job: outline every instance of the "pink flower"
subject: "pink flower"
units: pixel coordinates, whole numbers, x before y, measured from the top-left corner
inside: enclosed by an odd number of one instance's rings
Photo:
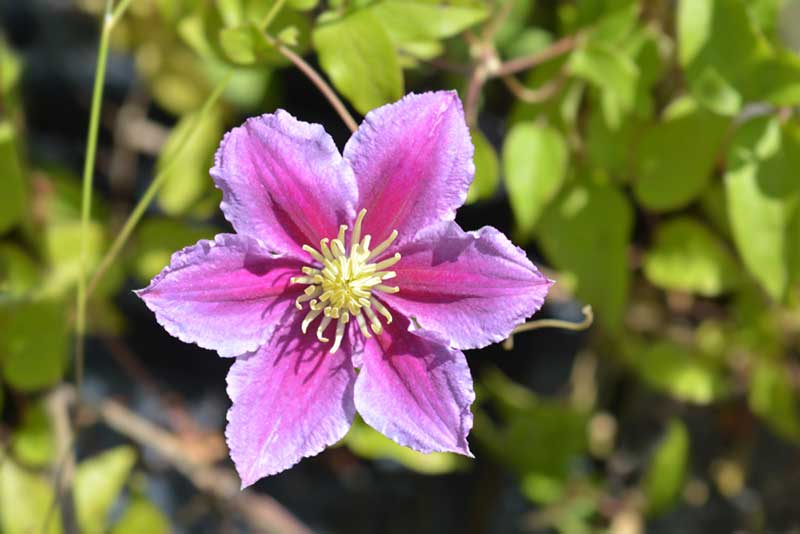
[[[463,203],[474,173],[473,150],[460,101],[453,91],[411,95],[370,112],[341,155],[322,126],[300,122],[283,110],[252,119],[224,136],[211,174],[223,194],[222,211],[237,231],[182,249],[148,287],[138,292],[164,329],[180,339],[236,358],[226,381],[233,406],[228,412],[227,442],[244,486],[284,470],[343,438],[357,410],[368,424],[400,444],[423,452],[450,451],[471,456],[466,438],[473,424],[470,406],[475,398],[470,373],[462,351],[505,340],[511,330],[539,309],[552,282],[541,275],[523,252],[493,227],[465,233],[454,221],[455,210]]]

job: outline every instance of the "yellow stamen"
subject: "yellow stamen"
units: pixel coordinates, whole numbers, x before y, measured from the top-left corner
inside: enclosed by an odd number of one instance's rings
[[[363,208],[357,216],[348,243],[346,236],[348,229],[345,225],[340,226],[337,237],[321,239],[318,250],[306,244],[302,248],[322,266],[306,266],[301,269],[304,276],[291,277],[290,282],[307,285],[303,295],[297,298],[295,303],[298,309],[302,309],[302,303],[309,301],[309,310],[301,324],[302,332],[306,333],[311,323],[322,316],[316,332],[317,338],[324,343],[331,341],[324,335],[330,323],[336,321],[336,330],[330,353],[338,352],[346,332],[346,325],[354,317],[362,336],[371,337],[370,328],[375,335],[380,335],[384,329],[376,312],[382,316],[387,324],[392,323],[392,316],[388,309],[374,297],[374,292],[395,293],[399,291],[399,287],[384,285],[384,281],[394,278],[397,273],[387,270],[401,260],[399,252],[381,260],[381,256],[392,244],[399,234],[396,230],[374,249],[370,249],[371,235],[362,235],[362,225],[367,211]]]

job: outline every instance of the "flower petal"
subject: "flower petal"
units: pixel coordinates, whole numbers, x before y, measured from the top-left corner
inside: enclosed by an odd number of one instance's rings
[[[320,125],[301,122],[282,109],[275,113],[253,118],[226,134],[217,152],[211,174],[223,195],[221,209],[238,233],[248,235],[264,242],[271,250],[307,258],[307,254],[300,249],[304,244],[316,246],[322,238],[335,236],[340,224],[349,224],[354,218],[354,203],[357,196],[355,180],[349,166],[342,158],[332,139]]]
[[[471,456],[466,438],[472,426],[473,418],[470,407],[475,397],[469,368],[462,352],[446,347],[446,340],[430,335],[419,335],[408,331],[408,321],[400,316],[379,335],[365,341],[361,361],[362,366],[356,382],[355,393],[356,407],[366,423],[398,443],[422,452],[449,451]]]
[[[227,416],[226,440],[244,488],[263,477],[278,473],[294,465],[302,458],[315,455],[342,438],[351,426],[355,412],[353,389],[356,376],[349,355],[349,347],[345,346],[334,354],[328,354],[328,346],[318,342],[311,336],[301,337],[299,321],[295,320],[277,331],[270,342],[254,353],[237,359],[227,376],[228,392],[233,404]]]
[[[292,301],[300,292],[299,286],[290,286],[290,278],[298,274],[303,265],[296,259],[273,256],[254,239],[234,234],[219,234],[214,241],[203,240],[174,254],[169,265],[153,279],[150,285],[136,293],[156,315],[157,320],[170,334],[187,343],[195,343],[201,347],[218,351],[221,356],[234,356],[255,350],[266,341],[274,328],[277,318],[293,305]]]
[[[369,211],[364,223],[364,234],[372,234],[372,243],[379,243],[394,229],[399,230],[398,244],[413,237],[416,232],[428,225],[441,220],[452,220],[458,207],[462,205],[474,174],[473,154],[474,150],[465,121],[461,103],[456,93],[452,91],[408,95],[398,102],[380,107],[368,113],[357,131],[348,142],[344,150],[344,156],[355,172],[359,191],[359,206]]]
[[[482,347],[505,339],[516,325],[521,323],[541,307],[552,282],[543,276],[528,259],[523,251],[514,245],[499,231],[491,227],[485,227],[476,232],[464,232],[455,222],[439,224],[419,234],[414,242],[399,249],[403,259],[392,268],[398,275],[391,282],[401,289],[397,294],[382,294],[381,299],[399,312],[414,319],[421,328],[433,331],[448,339],[450,346],[463,350]]]

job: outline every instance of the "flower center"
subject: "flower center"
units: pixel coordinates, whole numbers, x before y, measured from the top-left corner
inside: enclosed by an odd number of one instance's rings
[[[312,256],[322,267],[302,267],[303,276],[293,277],[289,282],[308,285],[303,294],[297,298],[295,304],[298,309],[302,311],[304,302],[308,302],[309,310],[302,323],[302,332],[306,333],[310,324],[319,316],[323,316],[317,328],[317,338],[322,342],[329,342],[324,333],[332,321],[336,321],[335,338],[329,353],[335,353],[339,348],[343,338],[346,324],[354,317],[364,337],[371,337],[367,323],[376,336],[382,332],[382,325],[375,311],[384,317],[387,324],[392,323],[392,314],[372,295],[373,291],[395,293],[399,291],[398,287],[385,285],[383,282],[396,276],[396,272],[385,270],[399,261],[401,257],[399,253],[381,261],[376,261],[398,236],[395,229],[386,240],[370,250],[371,235],[365,235],[361,240],[361,227],[367,209],[361,209],[351,233],[349,252],[346,247],[345,236],[348,229],[346,225],[340,226],[338,237],[331,241],[327,238],[320,240],[319,250],[305,244],[302,248]]]

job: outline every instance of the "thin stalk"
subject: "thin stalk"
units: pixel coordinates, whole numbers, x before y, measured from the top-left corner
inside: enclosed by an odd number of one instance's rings
[[[179,156],[189,144],[197,131],[197,127],[188,128],[177,144],[178,148],[172,157],[158,173],[132,211],[110,248],[101,261],[91,280],[87,289],[87,295],[93,292],[101,278],[117,258],[130,236],[174,166],[179,160]],[[206,100],[195,119],[195,125],[199,124],[210,111],[220,97],[227,86],[232,76],[230,71],[218,84]]]
[[[163,183],[171,170],[178,160],[179,156],[193,138],[196,128],[189,128],[177,144],[177,149],[170,160],[155,177],[125,222],[122,229],[110,248],[101,261],[90,282],[87,289],[87,295],[92,293],[102,277],[117,258]],[[220,97],[230,81],[232,75],[230,71],[218,84],[206,100],[201,109],[196,119],[196,125],[201,121]],[[268,27],[283,7],[287,0],[277,0],[259,24],[259,28],[263,31]],[[131,0],[122,0],[126,3]]]
[[[83,376],[84,358],[84,338],[86,330],[86,316],[88,261],[88,237],[91,213],[91,206],[99,124],[110,38],[115,14],[121,15],[122,11],[112,10],[114,0],[107,0],[105,13],[101,32],[91,105],[89,127],[87,138],[82,185],[80,263],[80,270],[77,289],[75,357],[74,366],[76,389],[80,397]],[[124,8],[128,3],[119,4]]]
[[[302,57],[281,43],[276,39],[266,34],[262,34],[265,40],[271,45],[275,47],[278,52],[294,64],[317,88],[329,102],[351,132],[355,132],[358,126],[356,122],[347,110],[346,107],[333,90],[311,65],[306,62]]]
[[[581,322],[573,322],[554,319],[544,319],[531,321],[518,326],[513,330],[511,334],[503,343],[503,348],[510,351],[513,347],[513,336],[520,333],[545,328],[556,328],[573,331],[583,331],[589,329],[593,323],[594,319],[593,308],[589,305],[585,305],[582,309],[584,317]]]
[[[277,0],[265,16],[259,23],[258,27],[262,32],[266,30],[285,4],[286,0]]]

